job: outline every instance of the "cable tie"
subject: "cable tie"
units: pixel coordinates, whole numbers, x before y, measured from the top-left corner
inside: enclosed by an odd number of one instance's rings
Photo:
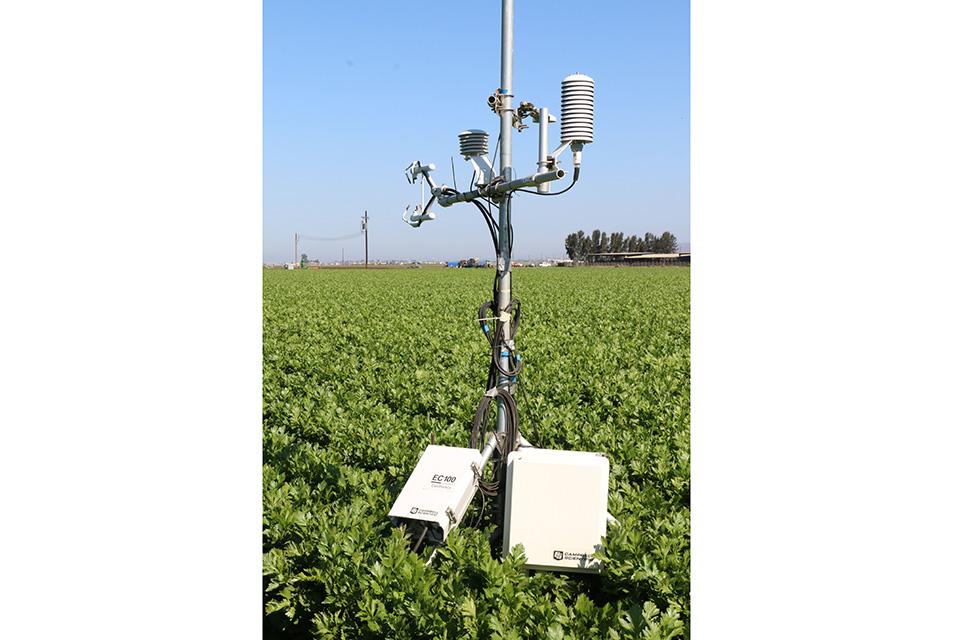
[[[498,395],[498,391],[497,387],[493,387],[493,388],[487,390],[484,394],[486,396],[492,398],[497,396]]]

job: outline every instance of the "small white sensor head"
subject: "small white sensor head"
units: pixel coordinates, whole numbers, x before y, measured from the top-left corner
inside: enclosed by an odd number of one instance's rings
[[[486,131],[476,129],[472,129],[461,132],[458,136],[460,148],[460,155],[466,158],[488,155],[488,143],[489,137]]]

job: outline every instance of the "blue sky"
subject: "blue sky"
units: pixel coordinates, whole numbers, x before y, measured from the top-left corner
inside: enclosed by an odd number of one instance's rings
[[[450,157],[455,157],[458,185],[469,179],[469,165],[456,155],[458,132],[475,127],[491,132],[491,152],[499,124],[485,100],[499,85],[500,2],[495,0],[412,2],[335,2],[266,0],[264,4],[264,262],[281,262],[293,259],[293,233],[326,238],[358,232],[363,210],[370,212],[370,259],[452,259],[470,256],[490,258],[494,253],[484,223],[475,208],[464,204],[437,209],[437,219],[413,230],[401,221],[403,206],[419,202],[419,186],[408,185],[401,171],[414,159],[438,165],[437,180],[451,184]],[[578,71],[596,80],[595,142],[585,146],[580,181],[569,193],[551,199],[521,194],[514,199],[515,258],[563,257],[563,238],[572,231],[673,232],[683,244],[689,242],[689,3],[682,0],[609,1],[515,0],[514,96],[559,113],[560,79]],[[301,242],[301,252],[321,260],[363,259],[363,238],[359,237],[339,242]],[[535,125],[514,136],[514,172],[531,173],[536,170],[537,132]],[[551,129],[551,148],[559,144],[559,124]],[[569,153],[562,166],[570,169]]]

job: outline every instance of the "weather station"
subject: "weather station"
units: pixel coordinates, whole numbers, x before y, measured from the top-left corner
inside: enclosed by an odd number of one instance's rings
[[[477,492],[493,500],[495,529],[493,543],[505,554],[522,544],[529,569],[597,573],[602,567],[592,555],[600,549],[608,524],[618,523],[607,511],[609,462],[603,453],[538,449],[521,435],[515,393],[523,364],[516,342],[522,304],[512,296],[511,275],[513,193],[520,192],[544,196],[561,195],[579,181],[584,146],[594,141],[594,79],[577,72],[562,79],[560,87],[560,144],[551,151],[549,126],[558,120],[547,107],[515,99],[513,83],[513,0],[502,0],[500,86],[487,99],[487,104],[499,119],[499,133],[490,159],[490,135],[482,129],[467,129],[458,134],[459,153],[472,167],[472,178],[466,191],[437,182],[435,165],[414,160],[404,171],[410,184],[420,183],[420,204],[405,207],[401,218],[414,229],[438,218],[435,207],[446,208],[463,202],[479,210],[497,253],[492,300],[480,306],[477,321],[490,346],[490,361],[486,383],[474,417],[468,447],[428,445],[388,514],[393,524],[407,526],[414,552],[443,542],[460,523]],[[527,128],[526,120],[538,125],[539,139],[536,169],[528,174],[514,170],[511,137]],[[559,164],[567,151],[572,159],[572,175]],[[551,192],[554,183],[569,178],[568,186]],[[487,428],[495,410],[495,427]]]

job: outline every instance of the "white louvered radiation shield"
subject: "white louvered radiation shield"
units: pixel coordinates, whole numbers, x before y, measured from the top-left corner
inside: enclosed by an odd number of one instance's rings
[[[458,136],[460,147],[460,155],[466,158],[477,156],[485,156],[488,151],[488,135],[484,130],[472,129],[461,132]]]
[[[579,73],[565,77],[561,84],[561,142],[575,142],[588,143],[593,142],[594,110],[594,80],[588,76]]]

